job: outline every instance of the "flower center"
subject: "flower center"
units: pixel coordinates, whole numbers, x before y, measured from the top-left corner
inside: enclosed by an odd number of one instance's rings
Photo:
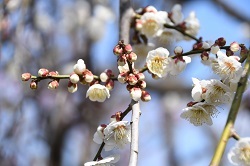
[[[156,21],[152,19],[149,19],[148,21],[147,19],[143,27],[145,28],[145,32],[146,30],[149,35],[154,35],[157,31],[159,28],[159,27]]]
[[[250,146],[249,146],[239,149],[241,150],[240,157],[239,155],[240,160],[242,160],[248,165],[250,165]]]
[[[161,73],[163,69],[164,65],[165,66],[164,62],[165,58],[163,57],[157,56],[156,55],[152,61],[151,67],[153,71],[155,71]]]
[[[224,62],[225,66],[226,66],[225,70],[228,70],[230,73],[235,71],[236,68],[234,67],[232,63],[228,62]]]
[[[114,130],[114,136],[115,140],[122,140],[126,135],[126,129],[124,125],[120,125],[122,126],[117,126]]]

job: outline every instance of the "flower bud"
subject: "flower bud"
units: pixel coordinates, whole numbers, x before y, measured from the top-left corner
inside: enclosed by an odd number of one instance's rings
[[[42,68],[40,70],[39,68],[38,75],[38,76],[42,77],[46,77],[48,75],[49,71],[48,69]]]
[[[131,85],[135,85],[138,81],[138,80],[135,75],[131,73],[132,74],[129,74],[127,78],[127,82]]]
[[[86,69],[83,73],[84,77],[84,80],[88,83],[92,82],[94,80],[94,76],[91,71],[90,71]]]
[[[78,75],[74,73],[70,76],[70,81],[75,84],[78,82],[79,82],[80,79]]]
[[[100,75],[100,79],[102,82],[106,82],[109,78],[109,77],[106,72],[102,72]]]
[[[151,98],[150,94],[146,91],[143,90],[142,92],[141,99],[142,101],[147,102],[151,100]]]
[[[58,88],[59,86],[59,82],[56,80],[52,80],[54,81],[50,81],[48,85],[48,89],[53,90]]]
[[[123,50],[120,45],[116,45],[113,50],[113,53],[118,56],[122,55],[123,51]]]
[[[207,61],[209,58],[209,53],[207,51],[203,51],[205,52],[201,52],[203,53],[200,55],[202,60],[205,61]]]
[[[234,52],[229,49],[226,50],[226,55],[229,56],[235,55],[234,54]]]
[[[157,9],[153,6],[148,6],[144,8],[144,12],[148,12],[157,13]]]
[[[145,75],[142,73],[138,73],[135,75],[138,80],[144,80],[145,79]]]
[[[50,71],[48,74],[48,76],[57,76],[59,73],[56,71]]]
[[[73,68],[75,73],[79,75],[83,75],[81,74],[86,70],[86,66],[84,60],[80,59],[77,61],[77,65],[76,63]]]
[[[127,73],[121,73],[117,76],[119,77],[117,78],[120,83],[124,84],[126,81]]]
[[[77,91],[77,84],[73,84],[73,83],[69,81],[68,84],[68,91],[71,93],[73,93]]]
[[[211,48],[210,52],[213,54],[217,54],[217,53],[220,49],[221,48],[217,45],[215,44],[211,46]]]
[[[30,88],[33,89],[37,89],[38,87],[38,83],[36,81],[32,80],[30,84]]]
[[[125,52],[123,53],[128,54],[132,52],[132,46],[130,44],[126,44],[128,45],[125,45],[124,50]]]
[[[130,52],[132,53],[127,54],[127,60],[129,60],[131,62],[135,62],[137,60],[137,56],[134,52]]]
[[[137,88],[135,87],[131,89],[130,92],[130,97],[135,101],[139,101],[142,95],[142,92],[140,88]]]
[[[146,82],[143,80],[139,81],[138,80],[138,85],[139,85],[141,89],[145,89],[146,87]]]
[[[31,74],[29,73],[23,73],[21,76],[22,81],[27,81],[31,78]]]
[[[219,46],[225,46],[226,42],[226,40],[222,37],[218,38],[215,42],[215,44],[217,44]]]
[[[234,42],[230,44],[230,50],[234,52],[235,52],[239,51],[240,47],[238,43],[236,42]]]
[[[114,87],[114,81],[110,79],[110,80],[107,81],[105,85],[108,90],[112,90]]]
[[[197,43],[193,45],[193,50],[197,50],[202,49],[203,43]]]
[[[118,63],[118,66],[124,66],[126,63],[126,57],[124,56],[119,56],[117,63]]]
[[[181,55],[183,52],[183,48],[179,46],[177,46],[176,48],[175,46],[174,53],[177,55]]]

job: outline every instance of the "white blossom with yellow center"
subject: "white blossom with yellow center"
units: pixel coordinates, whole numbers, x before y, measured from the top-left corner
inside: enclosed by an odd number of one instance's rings
[[[146,59],[146,63],[149,71],[154,74],[161,78],[167,75],[169,71],[170,71],[172,66],[171,63],[169,55],[169,51],[167,49],[160,47],[156,49],[155,50],[149,51]]]
[[[111,97],[110,96],[109,90],[104,86],[100,84],[95,84],[91,86],[90,86],[86,94],[86,97],[90,97],[88,98],[92,101],[104,102],[106,99],[107,98]]]
[[[183,108],[184,112],[179,116],[182,118],[188,120],[188,121],[196,126],[200,126],[204,123],[208,124],[206,125],[211,125],[213,124],[211,116],[212,118],[218,114],[218,111],[215,106],[207,103],[201,102],[196,104],[191,107],[188,107],[184,109]]]
[[[231,164],[232,163],[233,165],[244,166],[250,166],[250,137],[245,137],[247,138],[242,138],[236,143],[234,147],[232,147],[228,154],[228,158]]]
[[[243,70],[243,69],[240,62],[237,60],[235,56],[229,56],[229,57],[224,53],[220,51],[218,51],[217,54],[218,56],[217,61],[213,61],[212,66],[213,71],[220,76],[223,81],[227,81],[231,82],[236,83],[238,82],[242,74]]]
[[[119,122],[114,121],[107,125],[107,126],[104,130],[104,140],[105,144],[104,149],[107,151],[111,150],[114,148],[123,148],[127,143],[131,142],[131,127],[130,122],[126,121],[117,121]]]

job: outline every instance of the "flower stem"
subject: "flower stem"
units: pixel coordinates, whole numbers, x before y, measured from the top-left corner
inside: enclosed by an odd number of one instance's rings
[[[248,51],[247,60],[245,64],[245,75],[241,77],[240,82],[239,80],[237,90],[232,103],[230,110],[225,127],[221,136],[220,140],[216,149],[213,157],[211,161],[210,166],[219,166],[220,162],[220,161],[225,150],[226,145],[231,135],[231,131],[234,125],[238,112],[242,98],[242,96],[246,87],[247,79],[248,81],[248,76],[250,72],[250,51]]]

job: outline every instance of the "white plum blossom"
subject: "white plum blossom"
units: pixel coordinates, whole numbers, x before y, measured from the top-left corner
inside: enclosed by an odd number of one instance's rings
[[[207,85],[206,89],[207,89],[205,93],[205,101],[208,103],[216,104],[229,103],[232,101],[234,93],[233,92],[230,88],[230,87],[226,85],[220,81],[215,79],[211,79]]]
[[[130,90],[130,94],[131,98],[135,101],[139,101],[142,95],[142,91],[141,88],[137,88],[135,87]]]
[[[156,49],[155,50],[149,51],[146,59],[146,63],[149,71],[154,74],[161,78],[167,75],[169,71],[171,68],[171,63],[169,57],[169,51],[167,49],[160,47]]]
[[[229,56],[229,57],[224,53],[220,51],[218,51],[217,54],[218,56],[217,61],[213,61],[212,66],[212,70],[213,68],[214,73],[219,75],[223,81],[227,81],[237,83],[242,75],[243,69],[240,62],[239,62],[235,56]]]
[[[103,132],[106,126],[107,125],[99,125],[96,132],[95,133],[93,139],[94,142],[98,144],[102,144],[102,143],[104,139],[104,133]]]
[[[218,51],[220,51],[220,47],[218,45],[215,45],[211,46],[211,48],[210,52],[213,54],[217,54]]]
[[[148,37],[153,37],[159,34],[159,31],[162,31],[164,23],[165,23],[168,15],[167,12],[164,12],[164,14],[162,10],[162,12],[157,12],[155,13],[151,12],[147,12],[143,14],[137,24],[137,29],[143,34],[147,36]],[[138,26],[139,23],[140,26]]]
[[[190,12],[189,16],[184,20],[186,29],[185,32],[188,34],[195,36],[198,34],[198,29],[199,31],[200,25],[199,20],[197,19],[194,11],[193,11],[191,12]],[[186,39],[191,39],[187,37],[186,37]]]
[[[97,161],[91,161],[84,164],[84,166],[115,166],[114,163],[118,162],[120,158],[120,156],[118,155],[111,155],[109,156]]]
[[[104,102],[107,99],[105,98],[109,98],[110,96],[109,90],[103,85],[99,84],[95,84],[91,86],[90,86],[88,90],[87,89],[86,97],[90,97],[88,98],[92,101]]]
[[[74,72],[77,74],[82,75],[85,70],[86,70],[86,66],[84,60],[83,59],[79,59],[76,64],[75,64],[73,68],[74,68]]]
[[[131,142],[131,127],[130,122],[126,121],[113,121],[109,124],[108,124],[104,130],[104,142],[105,144],[104,149],[107,151],[109,151],[113,149],[114,148],[123,148],[127,143]]]
[[[177,75],[183,71],[186,67],[187,64],[191,62],[191,58],[187,56],[185,56],[180,59],[178,58],[170,60],[172,61],[172,67],[170,71],[170,74],[173,75]]]
[[[179,116],[182,118],[188,120],[188,121],[196,126],[200,126],[204,123],[208,124],[206,125],[211,125],[213,124],[211,116],[212,118],[218,114],[218,111],[214,105],[203,102],[202,102],[194,104],[190,107],[185,108],[183,113]]]
[[[250,164],[250,137],[245,137],[247,138],[241,138],[236,144],[233,148],[232,147],[228,154],[228,158],[231,164],[232,163],[233,165],[244,166],[249,166]]]
[[[196,78],[192,78],[192,79],[194,86],[191,92],[192,97],[194,100],[194,101],[198,102],[204,100],[205,98],[205,93],[207,89],[207,84],[210,82],[207,80],[199,80]]]

